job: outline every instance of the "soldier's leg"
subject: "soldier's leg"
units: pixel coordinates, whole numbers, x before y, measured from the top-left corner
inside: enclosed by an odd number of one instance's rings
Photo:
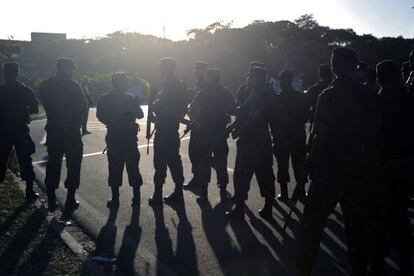
[[[171,138],[170,136],[168,147],[169,147],[168,154],[168,166],[170,170],[172,178],[175,184],[175,188],[173,193],[165,197],[163,201],[170,202],[183,202],[183,185],[184,181],[183,168],[181,157],[179,151],[180,145],[179,136],[177,135]]]
[[[21,172],[22,179],[26,181],[26,199],[31,200],[38,198],[38,194],[33,191],[33,183],[35,179],[35,174],[33,168],[31,155],[35,152],[35,145],[29,133],[20,133],[16,138],[14,145]]]
[[[79,202],[75,199],[75,195],[76,191],[79,187],[80,183],[80,178],[81,166],[83,155],[83,146],[80,134],[79,135],[70,140],[65,142],[65,150],[67,173],[67,177],[65,181],[65,186],[67,189],[67,199],[65,204],[65,208],[71,209],[75,209],[79,206]]]
[[[1,139],[0,142],[0,182],[3,182],[6,176],[6,174],[9,158],[12,147],[12,144],[6,139]]]
[[[219,187],[221,193],[224,197],[227,193],[226,191],[229,180],[228,172],[227,167],[227,161],[229,150],[228,144],[226,139],[222,139],[224,140],[219,142],[214,152],[214,160],[217,176],[217,183]]]
[[[261,196],[265,198],[265,203],[264,207],[259,211],[259,215],[266,219],[270,218],[272,215],[272,206],[275,196],[275,184],[274,186],[275,178],[273,168],[273,158],[272,153],[268,150],[262,149],[260,153],[260,158],[258,163],[255,169],[256,176],[260,190]]]
[[[333,193],[329,190],[325,188],[327,185],[331,185],[331,183],[326,183],[319,180],[316,176],[311,185],[309,192],[309,198],[305,206],[303,215],[301,221],[299,244],[299,249],[297,265],[297,276],[310,276],[313,268],[314,262],[319,251],[321,238],[329,216],[332,212],[337,204],[338,200],[337,193]]]
[[[295,201],[297,199],[304,200],[306,196],[305,187],[306,182],[307,182],[305,162],[306,156],[306,144],[305,137],[302,139],[296,141],[294,146],[292,146],[291,159],[296,182],[297,183],[291,200]]]
[[[111,189],[112,194],[112,198],[108,202],[109,205],[119,205],[119,188],[122,184],[122,180],[124,167],[124,161],[122,149],[122,145],[113,142],[109,142],[107,145],[108,170],[108,183]]]
[[[89,115],[89,105],[87,109],[83,114],[82,117],[82,134],[85,135],[90,134],[90,133],[87,128],[87,124]]]
[[[213,161],[213,157],[212,146],[214,142],[215,137],[209,133],[205,131],[200,132],[198,150],[201,157],[197,167],[195,169],[199,183],[200,187],[200,194],[198,198],[196,202],[203,203],[208,201],[208,185],[211,180],[211,169]]]
[[[184,185],[184,188],[189,189],[193,188],[197,186],[198,186],[196,174],[196,169],[200,160],[198,146],[199,145],[197,129],[192,129],[190,138],[189,143],[188,154],[190,159],[191,165],[191,169],[193,176],[193,177],[188,184]]]
[[[48,142],[47,150],[48,154],[48,161],[46,165],[46,171],[45,184],[47,189],[48,201],[48,207],[50,211],[53,211],[57,206],[55,192],[59,185],[61,172],[62,162],[63,154],[64,156],[63,146],[60,140],[57,140],[49,137]]]
[[[128,143],[127,147],[124,147],[124,154],[126,163],[126,167],[130,186],[133,188],[133,204],[139,206],[140,200],[140,187],[143,182],[142,177],[140,173],[139,166],[140,154],[136,142],[132,143]]]
[[[153,162],[155,171],[154,176],[154,192],[153,196],[149,198],[149,204],[162,204],[162,187],[165,181],[167,173],[167,156],[168,151],[167,138],[156,134],[154,140],[154,157]]]
[[[254,173],[258,159],[259,155],[258,155],[255,147],[251,148],[251,145],[243,144],[238,142],[237,147],[236,161],[233,178],[234,188],[235,193],[233,198],[236,204],[235,208],[231,211],[226,213],[226,216],[231,219],[231,218],[242,219],[244,218],[244,208],[245,202],[248,198],[248,194],[250,187],[250,183]]]
[[[290,182],[289,169],[289,163],[290,151],[289,144],[282,140],[277,142],[279,143],[276,146],[275,153],[277,161],[277,165],[278,169],[277,174],[277,180],[280,185],[281,192],[278,196],[278,199],[283,201],[287,201],[289,197],[288,194],[288,189],[286,184]]]

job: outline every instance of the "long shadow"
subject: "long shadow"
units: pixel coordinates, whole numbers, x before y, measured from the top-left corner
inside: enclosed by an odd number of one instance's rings
[[[119,207],[115,206],[110,208],[110,213],[107,220],[105,224],[101,229],[96,242],[96,249],[95,254],[101,256],[113,257],[115,255],[114,248],[116,239],[117,231],[117,227],[115,224]],[[104,271],[110,275],[113,271],[113,264],[109,263],[103,266]]]
[[[163,275],[164,268],[165,266],[170,267],[174,270],[175,266],[175,259],[171,240],[168,229],[165,225],[163,207],[161,206],[152,206],[155,218],[155,240],[157,252],[157,258],[156,262],[157,262],[156,266],[157,275]]]
[[[131,275],[135,274],[134,263],[136,252],[138,248],[141,239],[142,229],[139,224],[140,211],[140,207],[133,207],[132,214],[130,224],[126,226],[123,237],[122,242],[118,255],[118,263],[122,268],[127,275]]]
[[[43,275],[49,263],[52,259],[53,255],[51,252],[55,249],[59,238],[57,234],[55,234],[51,226],[49,225],[47,232],[40,243],[37,245],[30,255],[26,260],[20,267],[16,274],[17,275]],[[35,266],[31,266],[30,264],[36,264]],[[49,254],[44,254],[45,252],[49,252]]]
[[[13,210],[13,213],[9,216],[7,218],[0,226],[0,236],[4,234],[5,232],[9,230],[9,229],[13,224],[14,222],[22,212],[26,210],[30,204],[31,203],[25,202]]]
[[[184,205],[171,206],[176,211],[179,221],[177,227],[177,247],[175,257],[175,259],[179,269],[180,275],[192,275],[196,276],[199,275],[199,272],[197,264],[197,260],[195,244],[192,232],[192,227],[187,217],[186,210]]]
[[[248,224],[244,219],[240,221],[230,221],[230,224],[235,234],[237,240],[240,246],[242,256],[238,261],[237,266],[232,266],[232,274],[237,275],[277,275],[280,270],[281,265],[272,255],[268,248],[259,241]]]
[[[0,258],[0,267],[7,275],[13,273],[19,260],[23,254],[25,250],[29,244],[36,236],[38,231],[44,222],[44,218],[38,208],[28,219],[24,225],[20,228],[13,239],[3,253]]]
[[[202,225],[207,239],[218,261],[224,275],[229,275],[229,269],[234,261],[238,259],[241,255],[230,236],[227,232],[225,228],[227,223],[224,217],[225,207],[221,204],[217,204],[214,210],[209,202],[208,203],[200,205],[202,216]]]

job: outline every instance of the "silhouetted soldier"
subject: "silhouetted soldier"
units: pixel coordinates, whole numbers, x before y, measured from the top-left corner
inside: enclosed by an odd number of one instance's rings
[[[370,211],[370,216],[376,217],[377,221],[369,224],[372,229],[371,237],[374,245],[372,252],[374,256],[372,275],[385,275],[384,259],[386,255],[384,248],[388,245],[398,250],[400,261],[400,275],[412,275],[412,249],[413,241],[410,226],[410,221],[408,210],[410,195],[413,144],[412,139],[413,132],[412,128],[413,122],[413,98],[401,85],[401,77],[399,67],[395,62],[387,60],[377,64],[378,82],[381,87],[379,94],[379,107],[381,123],[376,141],[376,161],[375,180],[370,188],[375,195],[375,201]]]
[[[265,207],[259,211],[259,215],[267,219],[272,216],[272,205],[275,195],[274,179],[275,181],[272,165],[273,161],[272,150],[272,141],[269,129],[269,125],[272,100],[267,88],[266,81],[266,72],[264,68],[258,67],[251,67],[247,78],[248,98],[240,110],[236,120],[232,134],[234,139],[239,138],[237,142],[237,154],[233,181],[235,193],[233,198],[236,205],[234,209],[225,215],[230,219],[244,219],[245,202],[248,197],[248,192],[250,188],[250,181],[255,173],[260,189],[261,196],[265,198]]]
[[[179,202],[183,202],[183,193],[182,188],[184,180],[182,163],[179,151],[180,146],[179,133],[178,133],[180,122],[187,110],[187,92],[186,85],[176,77],[175,73],[176,63],[174,58],[163,58],[160,62],[160,69],[161,75],[164,81],[162,90],[157,101],[153,105],[153,111],[155,114],[155,127],[156,129],[154,141],[154,165],[155,169],[154,180],[154,195],[148,199],[150,204],[162,204],[162,187],[165,181],[167,170],[167,166],[170,170],[175,185],[175,189],[173,193],[163,199],[166,203]]]
[[[47,133],[47,139],[48,161],[46,167],[46,177],[45,182],[47,189],[49,210],[53,211],[57,207],[55,191],[59,187],[62,162],[63,155],[66,157],[67,175],[65,182],[65,186],[67,189],[67,196],[65,208],[70,209],[75,209],[80,205],[75,198],[75,192],[79,188],[80,180],[80,173],[83,150],[82,140],[80,131],[82,118],[87,106],[82,90],[78,83],[72,79],[75,68],[74,61],[69,58],[59,58],[57,62],[57,72],[56,76],[50,77],[41,84],[39,93],[47,116],[47,123],[45,129]]]
[[[367,67],[366,70],[366,80],[363,84],[364,86],[370,90],[374,95],[378,94],[380,88],[377,83],[377,76],[376,71],[375,69],[371,67]]]
[[[88,79],[85,75],[81,80],[80,85],[81,87],[88,105],[86,110],[82,117],[82,135],[86,135],[90,134],[90,133],[87,128],[87,125],[89,113],[89,107],[92,105],[93,101],[93,100],[88,87]]]
[[[38,104],[32,90],[17,80],[19,73],[19,67],[17,63],[6,63],[4,66],[4,72],[5,84],[0,86],[0,116],[1,120],[0,129],[0,182],[3,182],[6,176],[6,172],[11,150],[14,147],[20,167],[22,179],[26,182],[26,200],[35,200],[39,195],[33,191],[33,182],[35,179],[35,174],[33,170],[31,155],[35,152],[35,145],[30,135],[30,131],[28,125],[30,122],[30,114],[38,113]]]
[[[309,197],[305,206],[301,224],[300,249],[298,263],[298,275],[310,275],[317,255],[322,234],[329,216],[339,201],[344,216],[349,258],[353,275],[365,275],[367,257],[366,238],[366,214],[363,202],[364,175],[365,146],[375,134],[378,119],[374,110],[375,105],[370,92],[360,84],[356,78],[357,57],[354,51],[348,48],[338,48],[333,51],[331,64],[337,79],[319,96],[313,129],[312,158],[315,169],[309,192]]]
[[[142,119],[144,115],[138,101],[132,96],[125,93],[128,88],[128,81],[124,73],[117,73],[112,75],[112,81],[113,89],[109,92],[102,95],[98,101],[97,108],[97,119],[107,126],[106,140],[109,171],[108,182],[112,192],[112,199],[107,203],[110,205],[119,205],[119,188],[122,184],[123,171],[125,164],[128,175],[129,184],[133,189],[133,197],[132,201],[133,205],[139,206],[140,202],[140,187],[143,183],[139,168],[139,163],[140,155],[137,144],[137,136],[140,126],[136,123],[136,119]]]
[[[191,127],[191,134],[189,144],[188,152],[192,167],[192,171],[193,177],[188,184],[184,185],[184,189],[191,189],[199,186],[200,182],[196,179],[195,164],[200,157],[198,154],[201,151],[197,149],[199,134],[197,128]],[[196,86],[193,90],[189,90],[190,94],[188,98],[188,102],[191,103],[194,99],[199,91],[204,88],[205,79],[205,75],[207,70],[207,63],[200,61],[195,64],[193,69],[194,73],[197,80]],[[189,118],[193,121],[193,118]]]
[[[272,131],[274,142],[274,153],[277,160],[278,169],[277,180],[281,188],[281,192],[278,196],[279,200],[287,202],[289,200],[287,184],[290,182],[289,169],[289,161],[291,157],[294,174],[297,185],[294,195],[304,201],[305,196],[305,183],[307,182],[305,168],[306,144],[306,135],[305,124],[308,119],[309,113],[308,99],[305,93],[296,90],[292,87],[293,79],[293,73],[290,71],[284,71],[280,74],[281,94],[276,96],[275,105],[276,114],[272,122]]]
[[[308,89],[307,93],[309,101],[310,109],[309,121],[312,125],[313,123],[315,110],[316,108],[317,100],[322,91],[329,87],[329,86],[332,82],[333,75],[329,64],[322,64],[319,68],[319,76],[320,80],[319,82],[314,84]]]
[[[201,193],[197,200],[199,203],[208,201],[207,195],[208,187],[211,176],[211,167],[215,167],[217,174],[217,184],[220,190],[220,195],[222,200],[227,198],[228,194],[226,189],[229,179],[227,169],[227,158],[229,150],[227,139],[226,127],[230,120],[230,115],[235,111],[235,106],[233,96],[229,90],[220,85],[221,70],[216,69],[209,69],[207,72],[204,88],[200,90],[190,107],[190,113],[197,123],[193,128],[197,129],[198,136],[196,148],[197,150],[197,158],[193,164],[195,169],[194,173],[201,186]]]
[[[246,100],[248,99],[249,93],[248,89],[247,88],[247,82],[244,82],[238,89],[236,93],[236,106],[239,107],[245,104]],[[254,61],[249,64],[249,69],[255,67],[265,68],[265,66],[262,62],[256,61]]]

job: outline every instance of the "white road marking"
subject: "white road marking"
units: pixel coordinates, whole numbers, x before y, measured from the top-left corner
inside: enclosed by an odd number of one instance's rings
[[[99,152],[90,153],[82,155],[84,156],[82,157],[87,157],[99,155],[103,154],[103,151],[99,151]],[[39,160],[41,161],[35,161],[31,163],[33,164],[42,164],[47,163],[48,160]],[[145,148],[149,145],[145,144],[144,145],[140,145],[139,144],[138,149]],[[185,137],[181,140],[186,140],[190,139],[190,137]],[[153,145],[153,143],[150,143],[149,146],[152,147]],[[63,160],[67,159],[64,156]],[[46,137],[45,135],[44,139]]]

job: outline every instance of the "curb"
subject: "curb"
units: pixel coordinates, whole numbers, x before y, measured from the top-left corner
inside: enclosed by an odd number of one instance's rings
[[[51,226],[53,230],[63,241],[75,255],[79,258],[86,269],[91,275],[108,275],[99,265],[98,263],[90,258],[89,254],[77,240],[69,232],[65,230],[63,225],[52,215],[50,214],[48,210],[42,202],[38,199],[33,203],[39,210],[42,215]],[[20,190],[25,191],[25,183],[20,179],[12,172],[10,171],[14,181],[17,183]]]

